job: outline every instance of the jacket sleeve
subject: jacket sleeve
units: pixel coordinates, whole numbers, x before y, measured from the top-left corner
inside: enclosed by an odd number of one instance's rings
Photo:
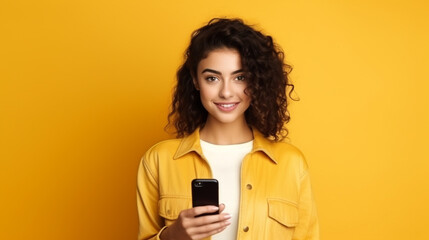
[[[307,171],[305,171],[301,177],[300,182],[300,193],[298,210],[299,212],[299,222],[296,228],[294,233],[293,240],[319,240],[319,227],[318,220],[315,203],[312,192],[311,188],[310,177]]]
[[[153,240],[158,239],[161,232],[165,227],[162,219],[158,213],[158,207],[159,195],[158,186],[157,171],[153,168],[151,169],[148,165],[147,159],[147,155],[142,158],[138,169],[137,184],[137,206],[139,222],[138,240],[146,240],[150,239]]]

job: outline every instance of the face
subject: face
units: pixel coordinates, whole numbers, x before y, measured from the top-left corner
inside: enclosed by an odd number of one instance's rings
[[[247,81],[245,78],[245,74],[242,69],[240,53],[234,49],[220,48],[209,52],[208,56],[200,61],[197,68],[197,79],[193,79],[195,84],[200,93],[201,101],[204,107],[208,112],[208,117],[207,122],[226,123],[240,123],[245,124],[245,118],[244,113],[249,106],[251,101],[250,97],[244,92],[247,87]]]

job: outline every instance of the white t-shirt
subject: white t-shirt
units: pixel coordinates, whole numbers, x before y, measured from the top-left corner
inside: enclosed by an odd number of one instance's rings
[[[212,170],[213,178],[217,179],[219,183],[219,203],[224,203],[226,207],[224,212],[231,214],[231,225],[221,232],[212,236],[212,240],[231,240],[236,239],[238,223],[240,196],[240,180],[241,164],[243,159],[251,150],[253,145],[253,141],[240,144],[226,145],[216,145],[200,140],[202,150]]]

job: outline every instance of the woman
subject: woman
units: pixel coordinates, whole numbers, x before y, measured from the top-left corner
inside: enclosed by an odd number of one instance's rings
[[[284,63],[283,52],[273,43],[272,39],[237,19],[213,19],[205,26],[194,32],[185,56],[185,61],[177,73],[178,80],[169,117],[173,122],[179,138],[158,143],[145,154],[139,167],[137,196],[140,225],[139,239],[309,239],[318,239],[318,222],[306,163],[300,151],[291,145],[281,141],[288,134],[283,125],[289,121],[286,88],[294,90],[287,77],[291,67]],[[219,206],[205,206],[192,208],[191,193],[191,181],[196,178],[215,178],[219,180],[220,201],[224,203]],[[196,217],[201,214],[216,212],[220,214]]]

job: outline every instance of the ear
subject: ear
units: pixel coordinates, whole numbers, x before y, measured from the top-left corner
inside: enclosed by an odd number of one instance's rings
[[[198,83],[198,82],[194,77],[192,78],[194,86],[198,92],[200,89]]]

